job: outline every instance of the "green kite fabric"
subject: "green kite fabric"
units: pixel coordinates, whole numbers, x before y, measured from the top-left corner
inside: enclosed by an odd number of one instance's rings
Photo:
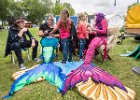
[[[126,54],[122,54],[119,56],[126,57],[134,57],[134,59],[138,59],[140,56],[140,45],[138,45],[135,50]]]

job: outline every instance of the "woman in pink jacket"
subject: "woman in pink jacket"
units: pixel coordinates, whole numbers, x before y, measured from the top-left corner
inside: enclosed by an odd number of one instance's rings
[[[107,28],[108,24],[106,19],[105,18],[103,13],[97,13],[95,16],[95,28],[93,28],[93,34],[97,36],[96,37],[92,39],[91,43],[90,44],[86,53],[85,62],[87,64],[91,63],[93,58],[95,54],[95,49],[101,46],[101,45],[105,45],[104,54],[104,59],[108,58],[107,57],[107,48],[106,50],[107,42]]]
[[[88,35],[86,31],[87,30],[85,20],[85,14],[84,13],[80,13],[78,17],[78,21],[77,30],[78,35],[77,33],[78,37],[79,43],[79,59],[82,60],[83,60],[83,52],[85,48],[86,40],[86,39],[88,36]]]
[[[70,41],[69,37],[70,39],[70,33],[71,23],[71,19],[69,17],[69,13],[67,9],[63,9],[61,12],[61,15],[55,27],[49,34],[54,34],[55,31],[59,29],[60,31],[60,36],[62,48],[63,58],[62,63],[66,63],[67,59],[69,62],[72,62],[72,53],[70,51],[69,45]],[[68,57],[69,54],[69,59]]]

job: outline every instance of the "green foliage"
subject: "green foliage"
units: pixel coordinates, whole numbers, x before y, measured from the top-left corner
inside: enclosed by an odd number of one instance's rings
[[[0,0],[0,18],[2,21],[6,20],[9,13],[10,1],[11,0]]]
[[[10,11],[9,16],[13,16],[16,17],[20,16],[21,17],[25,17],[23,10],[23,7],[20,1],[14,2],[16,1],[12,1],[11,0],[9,9]]]
[[[53,8],[52,13],[55,15],[60,15],[60,13],[63,8],[63,6],[60,2],[60,0],[56,0],[56,1]]]
[[[59,15],[61,10],[65,7],[66,8],[69,10],[70,14],[71,15],[75,15],[75,12],[71,5],[68,3],[61,4],[60,1],[61,0],[56,0],[55,4],[52,3],[52,0],[18,0],[20,1],[12,0],[0,0],[0,20],[4,21],[8,19],[6,18],[13,17],[27,17],[28,20],[32,21],[32,23],[38,24],[42,22],[43,19],[44,21],[45,16],[49,13],[53,13],[55,15]]]
[[[32,22],[37,24],[37,23],[41,22],[44,18],[46,14],[50,13],[50,11],[51,5],[52,5],[50,0],[23,0],[22,2],[23,10],[27,17],[27,19],[32,21]]]
[[[3,21],[7,20],[8,17],[15,16],[24,16],[22,7],[21,2],[17,1],[19,2],[15,2],[15,0],[0,0],[0,19]]]
[[[125,26],[124,26],[120,28],[120,32],[125,32]]]
[[[70,15],[75,15],[75,11],[72,7],[70,3],[64,3],[63,6],[63,8],[67,8],[69,11]]]
[[[51,0],[22,0],[14,2],[16,1],[14,0],[0,0],[0,19],[4,21],[5,19],[6,21],[7,17],[27,17],[27,19],[32,21],[32,22],[37,24],[40,23],[41,23],[41,22],[44,18],[46,14],[50,13],[51,8],[52,10],[51,6],[52,6]]]
[[[61,3],[60,0],[56,0],[56,3],[55,1],[54,6],[52,12],[54,15],[60,15],[61,10],[64,8],[68,9],[70,14],[71,15],[75,15],[75,11],[72,7],[70,3]]]

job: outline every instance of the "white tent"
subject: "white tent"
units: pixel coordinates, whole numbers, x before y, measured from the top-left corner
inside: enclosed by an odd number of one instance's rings
[[[110,14],[105,16],[108,21],[108,26],[111,27],[117,26],[118,27],[122,27],[125,23],[125,19],[124,14],[120,14],[114,13],[112,14]],[[93,15],[88,15],[89,19],[88,17],[88,23],[91,24],[92,27],[93,23],[95,23],[93,17]]]
[[[123,26],[125,22],[123,21],[125,20],[123,16],[125,15],[121,14],[113,13],[115,14],[110,14],[105,16],[108,21],[108,25],[109,27],[114,26],[122,27]]]

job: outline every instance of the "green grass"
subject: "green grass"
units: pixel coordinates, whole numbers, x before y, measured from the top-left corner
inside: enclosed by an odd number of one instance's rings
[[[113,75],[117,76],[126,86],[136,91],[137,95],[137,100],[140,100],[140,76],[139,76],[130,70],[134,66],[140,66],[140,59],[136,60],[133,59],[135,58],[125,57],[119,57],[118,55],[126,52],[126,49],[130,50],[130,51],[134,49],[139,43],[140,42],[135,40],[132,38],[128,38],[130,39],[126,39],[123,43],[123,45],[116,45],[110,52],[110,56],[112,57],[113,61],[107,61],[102,64],[100,62],[96,61],[95,62],[97,66],[99,66],[107,71]],[[77,93],[75,89],[71,90],[63,97],[58,93],[56,91],[57,88],[49,84],[48,82],[44,81],[42,82],[36,83],[26,86],[21,90],[19,91],[11,98],[8,100],[87,100]],[[0,31],[0,97],[4,96],[5,95],[9,92],[10,87],[13,82],[13,81],[11,78],[12,73],[18,71],[18,65],[17,60],[15,66],[11,61],[10,56],[3,58],[4,56],[5,45],[7,37],[7,30],[4,30]],[[26,58],[26,54],[23,52],[25,64],[28,67],[30,67],[36,64],[35,62],[27,60]],[[31,32],[39,41],[40,39],[37,35],[38,30],[37,28],[33,28],[29,30],[31,31]],[[40,53],[40,49],[41,47],[39,45],[38,56]]]

